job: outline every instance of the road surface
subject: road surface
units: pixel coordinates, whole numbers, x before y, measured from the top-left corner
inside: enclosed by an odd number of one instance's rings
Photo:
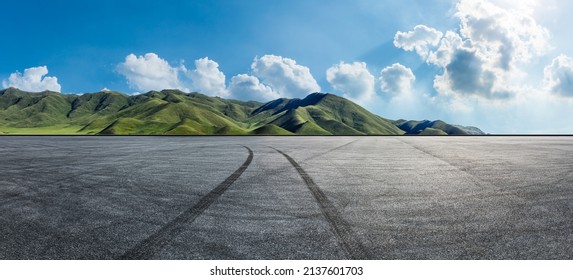
[[[0,259],[377,259],[573,259],[573,137],[196,137],[0,137]]]

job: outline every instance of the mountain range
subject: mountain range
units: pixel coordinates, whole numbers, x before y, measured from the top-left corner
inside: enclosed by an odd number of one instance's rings
[[[313,93],[302,99],[295,98],[291,99],[283,98],[264,103],[252,101],[242,101],[209,96],[198,93],[187,93],[177,90],[152,91],[138,95],[128,95],[112,91],[81,94],[64,94],[48,91],[36,93],[27,92],[14,88],[0,90],[0,134],[69,134],[132,135],[400,135],[404,134],[429,135],[468,135],[485,134],[477,128],[448,124],[442,121],[423,121],[391,120],[375,115],[351,101],[333,94],[321,93]]]

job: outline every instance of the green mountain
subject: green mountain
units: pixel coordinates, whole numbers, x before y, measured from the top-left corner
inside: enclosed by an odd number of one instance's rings
[[[153,91],[140,95],[132,96],[110,91],[76,95],[51,92],[31,93],[10,88],[0,91],[0,133],[45,134],[120,134],[124,135],[141,134],[147,135],[158,134],[248,134],[251,129],[244,121],[249,117],[251,112],[263,103],[247,102],[210,97],[196,93],[189,94],[174,90]]]
[[[440,120],[432,121],[427,120],[419,121],[412,120],[408,121],[404,120],[398,120],[393,123],[402,130],[408,135],[485,135],[485,133],[478,128],[469,126],[454,125],[448,124]]]
[[[0,90],[0,133],[7,134],[98,134],[129,135],[327,135],[400,135],[409,131],[398,127],[395,122],[375,115],[349,100],[331,94],[313,93],[303,99],[279,99],[266,103],[241,101],[208,96],[198,93],[186,93],[176,90],[152,91],[144,94],[131,96],[116,92],[108,91],[78,95],[57,93],[48,91],[37,93],[24,92],[14,88]]]
[[[252,119],[256,126],[271,124],[277,126],[295,134],[302,135],[397,135],[404,134],[391,121],[373,114],[356,104],[348,100],[332,94],[314,93],[302,99],[278,99],[267,103],[252,111]]]

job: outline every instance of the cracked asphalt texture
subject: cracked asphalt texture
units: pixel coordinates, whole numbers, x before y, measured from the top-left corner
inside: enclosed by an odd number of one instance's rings
[[[154,259],[350,259],[358,257],[372,259],[573,259],[573,137],[178,137],[70,137],[50,136],[22,137],[0,137],[0,259],[118,259],[136,256]],[[299,166],[300,171],[288,160],[287,155]],[[248,148],[252,150],[252,161],[248,161]]]

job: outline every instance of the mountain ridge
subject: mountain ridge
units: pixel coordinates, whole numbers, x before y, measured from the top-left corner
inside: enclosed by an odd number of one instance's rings
[[[312,93],[303,98],[281,98],[264,103],[255,101],[245,101],[208,96],[197,92],[187,93],[177,90],[152,91],[137,95],[128,95],[113,91],[104,91],[81,94],[64,94],[48,91],[34,93],[22,91],[15,88],[0,89],[0,134],[68,134],[131,135],[392,135],[413,134],[413,129],[407,130],[400,125],[412,125],[414,121],[399,120],[395,121],[378,116],[349,100],[330,93]],[[462,126],[452,126],[445,124],[429,128],[449,134],[462,135],[471,134]],[[469,127],[469,132],[481,131],[477,128]]]
[[[482,135],[486,134],[477,127],[469,126],[464,126],[452,124],[448,124],[441,120],[429,121],[431,120],[424,120],[420,121],[410,120],[409,121],[401,119],[401,120],[394,121],[394,124],[404,131],[408,135]]]

